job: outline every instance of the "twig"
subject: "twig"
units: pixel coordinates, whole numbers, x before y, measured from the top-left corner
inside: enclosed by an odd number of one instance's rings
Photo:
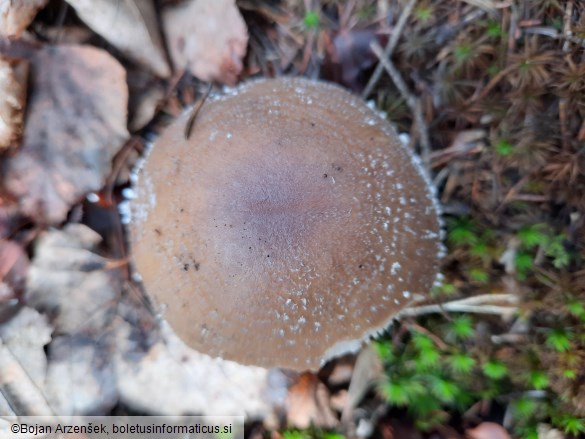
[[[212,87],[212,83],[210,82],[204,94],[201,99],[197,105],[193,107],[192,111],[186,123],[184,133],[184,137],[186,140],[189,139],[193,126],[197,116],[206,100],[210,93]]]
[[[518,299],[515,295],[509,294],[486,294],[439,304],[426,305],[409,308],[403,310],[398,314],[397,318],[408,317],[414,317],[427,314],[447,312],[459,312],[500,315],[504,317],[510,316],[517,311],[517,306],[507,306],[493,305],[494,302],[507,302],[512,304],[516,304]]]
[[[502,79],[510,74],[513,70],[518,67],[515,65],[511,65],[502,70],[491,79],[487,85],[476,94],[468,99],[465,103],[465,107],[470,107],[473,103],[486,97],[489,93]]]
[[[438,347],[443,350],[447,350],[448,346],[441,338],[424,327],[413,322],[407,324],[408,328],[416,332],[422,333],[433,340]]]
[[[501,212],[504,207],[522,190],[525,184],[529,181],[530,175],[526,175],[517,182],[508,192],[500,204],[496,209],[496,213]]]
[[[516,33],[518,29],[518,13],[517,6],[513,3],[510,8],[510,20],[508,32],[508,49],[506,59],[510,59],[510,56],[515,52],[516,46],[516,37],[517,39]]]
[[[566,38],[567,38],[564,43],[562,48],[563,52],[569,52],[570,48],[570,40],[573,34],[571,28],[571,22],[573,11],[573,0],[569,0],[567,3],[566,8],[564,12],[563,23],[563,32]]]
[[[410,0],[406,5],[403,10],[392,33],[392,35],[383,52],[383,58],[388,59],[391,57],[394,51],[408,19],[416,3],[416,0]],[[384,69],[383,64],[379,63],[377,66],[371,76],[362,94],[362,98],[366,99],[370,94],[378,82]]]
[[[518,304],[518,296],[511,294],[483,294],[460,299],[446,303],[443,305],[453,304],[455,303],[469,305],[478,305],[488,303],[502,302],[506,302],[512,304]]]
[[[497,6],[493,1],[489,0],[462,0],[466,3],[470,5],[484,10],[491,13],[495,11],[497,7]]]
[[[454,302],[443,305],[430,305],[406,310],[399,315],[400,317],[409,316],[418,316],[428,314],[447,312],[476,313],[474,314],[487,314],[500,315],[506,317],[516,312],[518,308],[514,307],[491,305],[480,305],[476,306],[472,305],[466,305]]]
[[[386,57],[380,45],[374,40],[369,46],[379,59],[380,63],[387,72],[391,78],[409,107],[412,111],[418,133],[420,138],[421,152],[421,156],[426,169],[430,172],[430,158],[431,146],[428,131],[428,127],[422,113],[422,106],[420,100],[410,92],[407,85],[399,72],[388,57]]]

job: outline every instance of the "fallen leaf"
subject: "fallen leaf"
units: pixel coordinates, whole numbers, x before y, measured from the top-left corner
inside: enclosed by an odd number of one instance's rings
[[[468,429],[464,432],[469,439],[511,439],[509,434],[501,425],[491,422],[483,422],[476,427],[472,429]]]
[[[43,8],[48,2],[48,0],[0,0],[0,35],[11,37],[19,37],[32,21],[39,10]]]
[[[26,94],[26,82],[28,74],[28,64],[25,60],[13,61],[12,62],[0,56],[0,95],[2,98],[0,101],[0,152],[7,149],[16,147],[19,143],[22,132]]]
[[[90,413],[100,415],[105,415],[118,403],[118,396],[110,350],[109,337],[103,335],[99,337],[87,337],[82,335],[64,336],[56,337],[48,346],[48,355],[49,361],[44,392],[54,411],[59,414],[78,415]]]
[[[177,6],[166,8],[162,16],[167,41],[172,60],[177,70],[186,69],[196,77],[204,81],[217,81],[227,84],[233,85],[242,69],[242,59],[246,52],[248,37],[246,25],[235,4],[235,0],[189,0]]]
[[[12,416],[16,416],[16,414],[11,406],[9,401],[5,397],[0,390],[0,413],[2,416],[0,419],[0,437],[9,437],[8,434],[9,428],[12,423],[7,419]],[[3,433],[6,436],[2,436]]]
[[[101,237],[94,231],[81,224],[69,224],[62,230],[53,230],[45,233],[37,242],[34,249],[34,256],[28,272],[25,299],[26,303],[49,316],[58,333],[75,335],[81,333],[93,335],[100,334],[111,322],[121,291],[121,279],[116,270],[107,269],[108,260],[94,253],[95,248],[101,242]]]
[[[34,310],[29,308],[23,308],[10,320],[0,326],[0,392],[12,408],[22,414],[42,416],[54,415],[44,396],[43,392],[47,363],[44,347],[50,342],[52,329],[48,324],[45,317]]]
[[[96,232],[81,224],[69,224],[62,230],[50,230],[38,239],[34,247],[34,255],[28,272],[25,302],[48,317],[57,335],[47,347],[48,364],[43,375],[43,395],[55,413],[66,415],[92,414],[105,414],[118,402],[118,396],[111,357],[112,325],[121,293],[121,278],[114,269],[109,269],[109,261],[94,252],[102,239]]]
[[[150,74],[142,70],[128,70],[128,84],[130,92],[129,113],[129,127],[132,133],[146,126],[153,118],[157,110],[163,101],[165,96],[165,87]]]
[[[301,374],[297,382],[289,388],[286,400],[286,410],[287,424],[294,427],[304,429],[308,428],[312,425],[319,428],[332,428],[338,425],[338,421],[330,405],[329,397],[330,399],[329,391],[316,375],[309,372]]]
[[[165,57],[165,52],[158,26],[156,11],[152,0],[101,0],[97,2],[93,0],[66,0],[74,8],[77,14],[88,26],[131,59],[148,68],[157,75],[164,78],[170,76],[171,72]]]
[[[126,119],[128,94],[124,70],[114,58],[102,50],[87,46],[48,46],[34,54],[31,67],[31,89],[22,146],[16,155],[5,160],[0,169],[5,189],[18,200],[23,213],[35,219],[38,223],[57,224],[64,220],[71,206],[89,192],[99,190],[111,169],[111,159],[128,138]]]
[[[165,414],[175,415],[179,413],[196,413],[200,415],[240,415],[244,413],[252,419],[262,419],[269,415],[271,408],[264,399],[263,392],[266,385],[267,370],[262,368],[242,365],[219,358],[212,358],[186,347],[165,323],[161,323],[160,336],[150,347],[145,347],[136,329],[124,321],[118,326],[117,343],[114,360],[119,393],[121,402],[135,410],[147,413]]]

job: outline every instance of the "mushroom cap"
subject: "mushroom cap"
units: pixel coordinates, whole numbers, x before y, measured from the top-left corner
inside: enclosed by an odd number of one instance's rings
[[[207,102],[200,110],[189,140],[183,134],[188,115],[181,117],[163,132],[141,171],[132,208],[131,239],[135,267],[149,296],[161,307],[163,316],[187,345],[206,354],[250,365],[299,369],[316,369],[329,357],[359,348],[361,341],[384,329],[398,312],[418,298],[427,296],[437,276],[441,251],[439,208],[422,168],[388,123],[357,98],[335,85],[303,79],[284,78],[247,83],[234,92]]]

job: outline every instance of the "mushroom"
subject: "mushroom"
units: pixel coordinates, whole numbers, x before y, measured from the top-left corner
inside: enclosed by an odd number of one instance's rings
[[[439,208],[430,184],[418,160],[400,140],[389,124],[360,100],[337,86],[296,77],[250,82],[231,93],[210,100],[200,110],[190,139],[183,138],[187,114],[165,129],[141,171],[132,208],[131,243],[136,271],[140,274],[145,290],[186,345],[206,354],[248,365],[313,370],[334,356],[358,349],[362,341],[386,328],[402,309],[428,294],[437,277],[441,250]]]

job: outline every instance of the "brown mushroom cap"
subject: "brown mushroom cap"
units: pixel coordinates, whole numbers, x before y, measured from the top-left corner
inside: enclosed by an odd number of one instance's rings
[[[437,276],[441,249],[439,216],[436,201],[420,166],[387,123],[357,98],[338,87],[320,82],[292,78],[251,82],[230,95],[205,103],[198,115],[190,139],[184,140],[185,115],[163,132],[140,175],[131,228],[131,242],[136,270],[141,274],[146,292],[163,308],[163,315],[185,343],[198,351],[245,364],[298,369],[316,368],[327,358],[348,348],[356,349],[362,340],[386,327],[394,316],[417,297],[427,295]]]

